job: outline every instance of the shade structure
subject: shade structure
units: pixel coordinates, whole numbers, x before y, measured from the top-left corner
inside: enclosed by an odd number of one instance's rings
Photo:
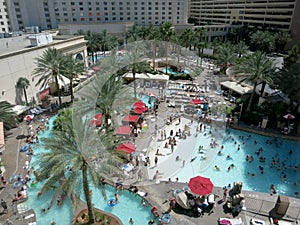
[[[290,120],[295,118],[296,117],[291,114],[287,114],[283,116],[284,118]]]
[[[142,101],[138,101],[134,103],[133,106],[136,107],[146,107],[146,104]]]
[[[122,120],[122,122],[129,123],[136,123],[139,119],[140,117],[137,115],[131,115],[124,117]]]
[[[122,151],[126,153],[126,154],[130,154],[136,150],[136,148],[134,144],[130,143],[122,143],[124,144],[120,144],[116,149],[118,151]]]
[[[184,192],[180,192],[176,194],[175,197],[176,203],[182,207],[182,208],[186,209],[190,209],[191,207],[189,203],[188,204],[188,199],[186,194]]]
[[[117,136],[118,135],[128,135],[128,136],[130,135],[132,131],[132,127],[130,126],[121,126],[117,128],[115,132]]]
[[[25,119],[23,120],[30,121],[34,118],[34,115],[27,115],[23,118]]]
[[[188,186],[193,193],[196,194],[201,195],[205,195],[211,193],[214,186],[209,178],[201,177],[202,176],[197,176],[195,177],[190,179]]]
[[[190,102],[193,104],[203,104],[204,102],[200,99],[194,99]]]
[[[100,67],[96,66],[94,66],[91,68],[95,71],[100,71],[101,70]]]
[[[139,114],[139,115],[147,111],[149,109],[146,107],[135,107],[133,111],[135,112],[133,113]]]

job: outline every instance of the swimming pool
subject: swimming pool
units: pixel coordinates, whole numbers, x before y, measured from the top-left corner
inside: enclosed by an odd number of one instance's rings
[[[104,199],[100,191],[102,190],[91,187],[91,189],[93,192],[92,201],[94,205],[98,208],[111,213],[117,216],[124,224],[128,224],[128,221],[132,218],[136,224],[148,224],[149,219],[154,219],[152,215],[150,206],[145,206],[141,203],[142,199],[140,196],[130,192],[127,190],[118,190],[119,200],[115,206],[111,207],[107,205],[108,199],[114,198],[114,194],[116,193],[115,188],[110,185],[105,185],[105,188],[107,199]],[[84,199],[84,196],[81,196],[81,199]]]
[[[125,224],[127,224],[130,218],[134,218],[135,224],[147,224],[151,217],[151,208],[143,206],[141,203],[142,198],[135,194],[131,193],[127,190],[119,191],[119,203],[115,206],[111,208],[107,204],[107,200],[104,199],[101,193],[101,190],[93,187],[92,189],[93,193],[93,203],[96,207],[100,209],[111,213],[115,215]],[[67,197],[61,206],[57,206],[55,202],[50,209],[43,213],[42,209],[47,209],[50,203],[52,197],[51,193],[45,193],[37,200],[37,194],[39,190],[42,186],[42,183],[38,183],[37,187],[28,188],[28,194],[29,198],[25,203],[28,209],[33,208],[36,214],[37,224],[42,225],[49,225],[53,221],[60,225],[71,225],[73,217],[72,206],[70,201]],[[51,136],[51,131],[55,117],[52,117],[49,121],[49,125],[50,129],[39,135],[40,139],[43,137],[47,137]],[[113,187],[105,184],[105,189],[107,197],[109,198],[114,196],[115,191]],[[36,154],[45,150],[39,145],[32,145]],[[35,164],[35,157],[32,157],[31,165],[34,166]],[[62,217],[63,215],[63,220],[57,220]],[[32,178],[34,179],[34,175]]]
[[[210,127],[196,136],[192,137],[195,141],[187,140],[183,140],[179,142],[178,148],[184,148],[189,149],[192,158],[196,159],[187,165],[171,177],[174,179],[178,177],[181,182],[188,182],[191,177],[198,175],[210,178],[215,186],[222,187],[237,181],[242,181],[244,190],[269,193],[270,185],[274,184],[276,189],[279,194],[295,197],[295,192],[300,192],[300,167],[299,163],[300,153],[299,149],[300,143],[294,141],[290,141],[277,137],[278,138],[264,136],[232,129],[219,129],[213,133],[213,137],[209,134]],[[217,145],[213,149],[210,145],[212,138],[216,140]],[[247,155],[255,159],[251,162],[245,160]],[[260,162],[260,158],[265,158],[265,162]],[[275,163],[272,167],[272,157],[274,158]],[[196,126],[193,126],[193,132],[196,132]],[[204,147],[199,152],[200,145]],[[217,153],[221,150],[221,154]],[[215,169],[216,165],[219,169]],[[231,157],[227,158],[228,154]]]
[[[168,73],[169,74],[177,75],[182,74],[188,74],[191,72],[189,70],[185,70],[182,72],[176,72],[172,70],[169,68],[166,70],[164,67],[162,70],[162,72],[166,73],[167,70]]]

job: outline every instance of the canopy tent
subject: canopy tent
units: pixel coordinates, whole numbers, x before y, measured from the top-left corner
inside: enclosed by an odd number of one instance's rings
[[[119,145],[116,149],[118,151],[122,151],[126,153],[126,154],[130,154],[136,150],[136,146],[134,144],[130,143],[123,143]]]
[[[130,126],[121,126],[117,128],[115,132],[116,135],[121,135],[130,136],[132,132],[132,129],[134,129]]]
[[[140,117],[137,115],[130,115],[125,117],[124,117],[122,121],[124,123],[137,123]]]
[[[241,95],[245,94],[250,93],[253,91],[253,88],[248,86],[249,85],[241,84],[237,83],[239,82],[229,81],[224,81],[226,82],[221,82],[220,85],[233,91],[234,92],[235,92]]]

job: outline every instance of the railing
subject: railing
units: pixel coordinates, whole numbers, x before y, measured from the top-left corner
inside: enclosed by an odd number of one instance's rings
[[[268,216],[270,211],[275,207],[276,202],[259,199],[254,198],[250,197],[247,197],[246,200],[246,207],[247,211],[256,213],[266,215]],[[295,206],[291,206],[291,204],[290,204],[288,209],[285,215],[284,214],[284,219],[291,220],[299,220],[300,218],[300,207]]]

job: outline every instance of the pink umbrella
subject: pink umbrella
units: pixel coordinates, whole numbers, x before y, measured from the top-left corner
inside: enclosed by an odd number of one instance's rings
[[[205,177],[197,176],[195,177],[190,179],[188,186],[190,189],[194,194],[203,195],[209,194],[211,193],[214,186],[210,179]]]
[[[95,66],[91,68],[95,71],[100,71],[101,70],[100,67],[96,66]]]

